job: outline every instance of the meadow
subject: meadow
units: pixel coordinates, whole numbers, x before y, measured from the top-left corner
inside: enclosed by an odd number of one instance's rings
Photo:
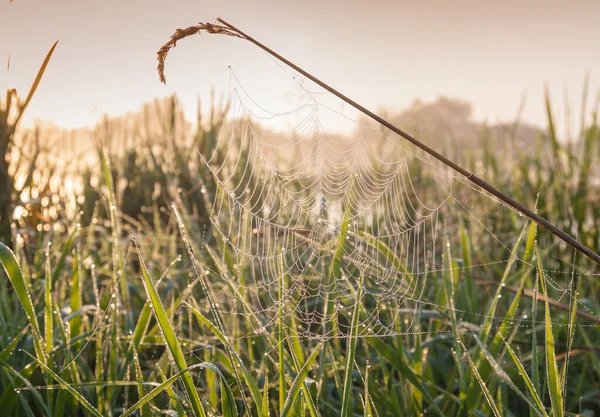
[[[224,130],[237,143],[244,143],[243,129],[232,129],[229,106],[212,102],[209,118],[200,113],[192,131],[175,97],[154,104],[141,120],[130,121],[128,130],[105,121],[95,128],[91,163],[78,164],[83,158],[60,159],[66,145],[43,140],[44,130],[18,133],[9,94],[3,104],[2,138],[14,146],[5,160],[10,176],[10,224],[2,230],[0,251],[0,408],[2,416],[162,415],[229,416],[595,416],[600,415],[600,267],[528,220],[454,177],[453,201],[431,226],[440,236],[421,252],[409,242],[379,239],[392,212],[376,213],[365,223],[341,222],[340,231],[327,238],[320,234],[305,244],[307,231],[286,227],[281,238],[271,241],[263,210],[246,215],[233,202],[243,198],[219,183],[216,166],[247,188],[248,205],[267,204],[248,191],[267,180],[258,175],[249,177],[245,170],[254,148],[218,148]],[[600,130],[595,117],[582,119],[582,132],[570,141],[558,140],[551,102],[547,97],[548,125],[534,142],[514,147],[485,130],[468,152],[445,144],[444,152],[593,249],[600,248]],[[425,206],[448,198],[421,154],[412,151],[404,166],[416,193],[406,198]],[[285,249],[291,244],[306,245],[318,263]],[[274,262],[252,261],[258,247]],[[425,274],[414,265],[438,265]],[[274,199],[287,219],[294,215]],[[301,184],[291,182],[293,192],[304,192]]]

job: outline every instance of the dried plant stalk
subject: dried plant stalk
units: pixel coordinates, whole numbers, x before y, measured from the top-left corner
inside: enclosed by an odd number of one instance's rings
[[[240,38],[244,38],[243,36],[230,30],[229,28],[219,25],[208,23],[203,23],[201,22],[197,25],[182,29],[177,29],[168,42],[161,47],[157,53],[158,67],[157,67],[160,80],[162,83],[166,84],[166,78],[164,74],[164,66],[169,50],[176,46],[177,42],[187,37],[194,35],[199,34],[203,31],[213,34],[222,34]]]

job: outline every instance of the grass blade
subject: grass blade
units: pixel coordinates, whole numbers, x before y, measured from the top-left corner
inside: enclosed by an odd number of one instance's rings
[[[371,401],[369,393],[369,373],[370,365],[368,361],[367,360],[367,364],[365,374],[365,382],[364,405],[364,417],[373,417],[373,414],[371,405]]]
[[[17,378],[30,390],[37,401],[40,405],[43,410],[47,415],[52,415],[46,403],[38,391],[34,388],[29,379],[24,376],[2,359],[0,359],[0,363],[8,372],[12,374]]]
[[[305,404],[305,410],[307,407],[311,417],[318,417],[319,414],[310,392],[309,385],[305,382],[302,386],[302,391],[304,395],[303,399]],[[296,354],[296,350],[294,346],[294,341],[291,341],[292,337],[285,332],[287,342],[289,347],[291,359],[294,365],[295,372],[298,372],[301,367],[300,363],[304,363],[304,359],[300,360]],[[285,399],[281,402],[284,403]]]
[[[74,259],[72,280],[70,302],[71,313],[81,309],[82,303],[81,279],[82,277],[81,265],[79,261],[79,254],[76,249]],[[72,337],[77,337],[81,332],[82,318],[81,314],[76,316],[71,320],[70,327],[70,333]]]
[[[0,352],[0,361],[4,361],[8,360],[21,340],[27,333],[28,327],[25,327],[24,329],[15,336],[8,346],[7,346],[1,351]]]
[[[268,375],[265,375],[265,378],[263,392],[263,399],[261,413],[261,417],[270,417],[268,392],[269,384]]]
[[[144,384],[143,375],[140,364],[138,355],[137,350],[133,345],[132,350],[133,354],[135,371],[135,377],[138,383],[139,383],[138,388],[138,393],[140,398],[143,398],[146,394],[146,392]],[[141,408],[141,417],[151,417],[152,415],[151,410],[148,404],[144,404]]]
[[[236,362],[236,364],[232,364],[232,367],[239,366],[246,382],[247,383],[256,406],[259,407],[263,402],[261,394],[257,383],[244,363],[229,341],[221,331],[213,324],[197,309],[184,301],[184,305],[191,309],[199,324],[207,327],[232,353],[232,357]]]
[[[294,402],[304,382],[309,371],[316,359],[323,344],[319,344],[307,360],[300,370],[298,374],[294,380],[287,395],[280,417],[287,417]]]
[[[39,70],[29,91],[24,103],[19,106],[19,111],[16,119],[13,124],[15,127],[18,123],[34,95],[37,89],[49,62],[59,41],[57,40],[50,49],[47,54]]]
[[[561,384],[556,359],[554,340],[551,317],[545,281],[544,271],[542,266],[541,259],[539,252],[536,247],[536,252],[539,278],[540,284],[545,300],[545,343],[547,382],[554,417],[563,417],[564,413],[563,398]]]
[[[501,417],[502,415],[498,409],[495,403],[494,399],[484,381],[479,373],[477,367],[473,361],[462,341],[457,342],[463,346],[464,353],[475,377],[480,386],[486,400],[495,417]]]
[[[233,394],[230,387],[225,381],[221,374],[221,405],[223,417],[237,417],[238,413],[237,408]]]
[[[0,262],[16,293],[29,321],[30,325],[32,329],[34,346],[37,356],[41,361],[46,362],[46,356],[41,341],[41,334],[39,325],[28,288],[21,269],[17,262],[15,255],[8,246],[0,242]]]
[[[188,368],[180,344],[169,320],[162,302],[146,268],[140,248],[135,242],[135,244],[141,267],[144,286],[148,297],[152,304],[152,309],[159,324],[169,351],[179,371],[187,370]],[[182,379],[192,405],[194,412],[197,417],[205,417],[206,415],[191,375],[187,372],[182,375]]]
[[[509,387],[531,407],[540,417],[546,415],[542,405],[541,411],[535,408],[535,406],[516,385],[492,355],[479,338],[475,334],[473,336],[479,347],[490,364],[495,373],[499,378],[503,382]],[[523,369],[522,365],[520,365],[520,369]],[[508,345],[508,344],[505,340],[505,344]]]
[[[80,393],[76,390],[51,369],[47,365],[28,353],[26,351],[25,353],[36,361],[44,371],[48,373],[55,381],[59,383],[62,388],[66,390],[85,408],[95,417],[102,417],[101,413]]]
[[[402,355],[395,347],[391,346],[380,338],[374,337],[368,337],[367,340],[370,345],[397,370],[402,377],[403,377],[422,393],[425,397],[428,403],[437,413],[439,415],[443,417],[444,413],[440,409],[423,381],[421,375],[418,376],[410,366],[404,362]]]
[[[193,365],[178,372],[174,375],[167,379],[157,386],[128,409],[120,416],[123,417],[129,416],[150,402],[154,398],[163,391],[169,388],[176,380],[185,376],[185,375],[189,375],[189,372],[195,369],[199,369],[208,368],[218,373],[222,377],[220,370],[213,364],[204,362]]]
[[[56,282],[64,266],[65,262],[67,256],[71,250],[74,240],[79,231],[78,227],[74,229],[70,234],[68,238],[62,249],[61,254],[54,268],[51,279],[53,284]]]
[[[51,269],[49,252],[46,253],[45,272],[46,270],[45,279],[45,300],[44,319],[45,341],[46,354],[49,355],[53,348],[53,311],[52,288]]]
[[[347,352],[344,382],[341,411],[341,417],[346,417],[350,415],[350,409],[352,398],[352,374],[354,362],[357,341],[358,327],[359,309],[361,304],[364,279],[364,274],[361,274],[357,294],[355,301],[351,324],[348,352]]]
[[[540,411],[543,416],[547,416],[545,408],[541,399],[539,395],[521,362],[516,355],[514,351],[506,340],[504,340],[505,346],[507,351],[511,357],[521,376],[534,401],[538,408],[534,411]]]

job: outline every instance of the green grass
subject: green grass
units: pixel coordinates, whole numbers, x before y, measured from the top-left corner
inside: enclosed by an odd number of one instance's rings
[[[221,193],[199,155],[185,151],[191,147],[209,155],[215,148],[217,131],[224,125],[219,111],[183,145],[167,129],[178,107],[172,98],[161,112],[167,127],[161,149],[140,146],[115,155],[98,151],[99,164],[81,173],[84,198],[73,214],[61,208],[47,231],[42,227],[24,242],[28,218],[17,220],[14,251],[0,243],[0,408],[3,416],[90,415],[267,416],[546,416],[600,415],[600,284],[598,267],[513,212],[457,182],[452,195],[470,211],[453,202],[440,218],[438,269],[424,278],[413,272],[401,252],[346,220],[331,250],[331,263],[316,263],[311,274],[284,270],[289,261],[281,251],[276,265],[280,283],[252,292],[259,269],[233,249],[248,242],[242,232],[229,244],[209,225],[210,202]],[[565,144],[557,140],[548,98],[549,137],[540,139],[540,152],[523,152],[509,162],[491,149],[455,157],[474,167],[479,156],[485,159],[486,180],[572,233],[591,248],[600,248],[600,187],[596,168],[600,163],[600,133],[594,117],[576,143]],[[406,299],[402,305],[381,308],[381,288],[363,272],[346,261],[354,241],[344,239],[345,233],[361,237],[371,258],[400,272],[410,292],[418,288],[422,304]],[[319,283],[345,288],[333,298],[320,297],[314,305],[290,291],[300,280],[315,292]],[[435,201],[439,187],[415,157],[408,168],[416,185]],[[326,313],[331,320],[314,319],[309,330],[297,313],[307,308]],[[248,217],[241,216],[233,229],[250,231],[253,227]],[[383,322],[395,326],[393,335],[377,336]],[[261,306],[277,302],[277,311],[269,316]],[[507,245],[502,248],[478,221]],[[346,336],[337,338],[326,337],[332,329]],[[49,217],[52,202],[38,213]],[[367,322],[377,307],[377,321]],[[572,290],[573,300],[559,286]],[[73,197],[57,193],[62,201]]]

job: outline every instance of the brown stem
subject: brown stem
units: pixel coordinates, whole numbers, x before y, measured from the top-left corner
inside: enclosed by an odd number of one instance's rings
[[[576,312],[577,316],[597,324],[600,324],[600,319],[592,314],[582,311],[579,308]],[[571,308],[569,305],[563,304],[555,300],[548,299],[548,304],[556,308],[571,313]],[[478,285],[487,286],[498,286],[498,283],[496,282],[484,280],[477,280],[474,282]],[[534,297],[534,291],[526,289],[523,289],[522,295],[531,299],[535,298]],[[516,287],[506,285],[502,288],[513,293],[517,293],[520,290]],[[537,293],[536,301],[541,303],[545,303],[545,299],[542,293]]]

